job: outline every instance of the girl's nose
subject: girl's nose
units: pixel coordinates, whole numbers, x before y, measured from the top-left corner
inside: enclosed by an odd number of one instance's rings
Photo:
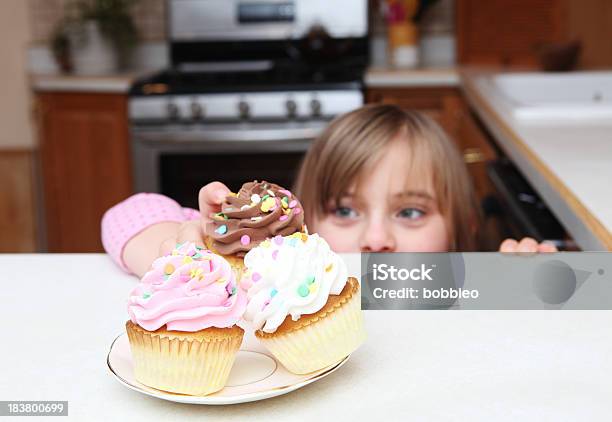
[[[367,226],[362,234],[360,238],[360,248],[362,252],[393,252],[396,248],[396,243],[395,238],[388,226],[388,225],[381,221],[369,221]]]

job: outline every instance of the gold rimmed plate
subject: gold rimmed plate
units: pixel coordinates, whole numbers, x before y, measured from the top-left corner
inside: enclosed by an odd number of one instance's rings
[[[242,344],[231,371],[226,386],[221,390],[208,396],[190,396],[158,390],[139,383],[134,376],[133,363],[128,339],[125,333],[118,336],[112,343],[107,358],[107,364],[110,371],[120,383],[131,389],[150,396],[165,400],[183,403],[215,405],[222,405],[242,403],[261,400],[289,393],[325,377],[338,369],[347,362],[350,355],[335,364],[321,370],[302,375],[293,374],[287,370],[260,344],[252,333],[245,332]]]

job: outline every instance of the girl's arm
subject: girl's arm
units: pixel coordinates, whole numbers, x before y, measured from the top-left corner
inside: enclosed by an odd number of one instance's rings
[[[210,213],[218,211],[229,189],[219,182],[213,182],[201,189],[199,196],[200,207],[204,212],[201,216],[198,211],[182,207],[175,201],[163,195],[147,193],[136,194],[108,210],[102,218],[102,243],[109,256],[125,271],[141,277],[150,267],[154,259],[171,251],[178,242],[191,241],[203,246],[203,237],[202,228],[208,220]]]

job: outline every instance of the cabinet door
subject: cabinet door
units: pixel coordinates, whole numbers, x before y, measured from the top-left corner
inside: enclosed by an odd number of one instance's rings
[[[129,142],[127,118],[127,99],[125,95],[107,94],[55,93],[39,94],[40,108],[39,132],[46,221],[47,247],[50,252],[101,252],[100,223],[103,213],[110,207],[130,195],[132,191]]]

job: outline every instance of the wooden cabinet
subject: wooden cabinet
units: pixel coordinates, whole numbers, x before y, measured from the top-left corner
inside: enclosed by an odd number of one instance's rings
[[[118,94],[42,93],[38,95],[39,131],[47,247],[49,252],[102,252],[100,233],[101,218],[106,209],[132,194],[132,185],[127,114],[127,96]]]
[[[456,144],[463,157],[473,182],[477,198],[483,206],[483,213],[485,217],[483,231],[483,249],[496,250],[500,242],[506,235],[506,230],[503,222],[490,212],[488,205],[495,196],[495,190],[492,183],[487,174],[487,162],[497,159],[497,151],[471,112],[469,107],[458,88],[452,87],[411,87],[405,88],[395,87],[369,88],[366,92],[366,102],[373,103],[395,104],[402,108],[416,110],[431,117],[440,124],[445,131]]]

